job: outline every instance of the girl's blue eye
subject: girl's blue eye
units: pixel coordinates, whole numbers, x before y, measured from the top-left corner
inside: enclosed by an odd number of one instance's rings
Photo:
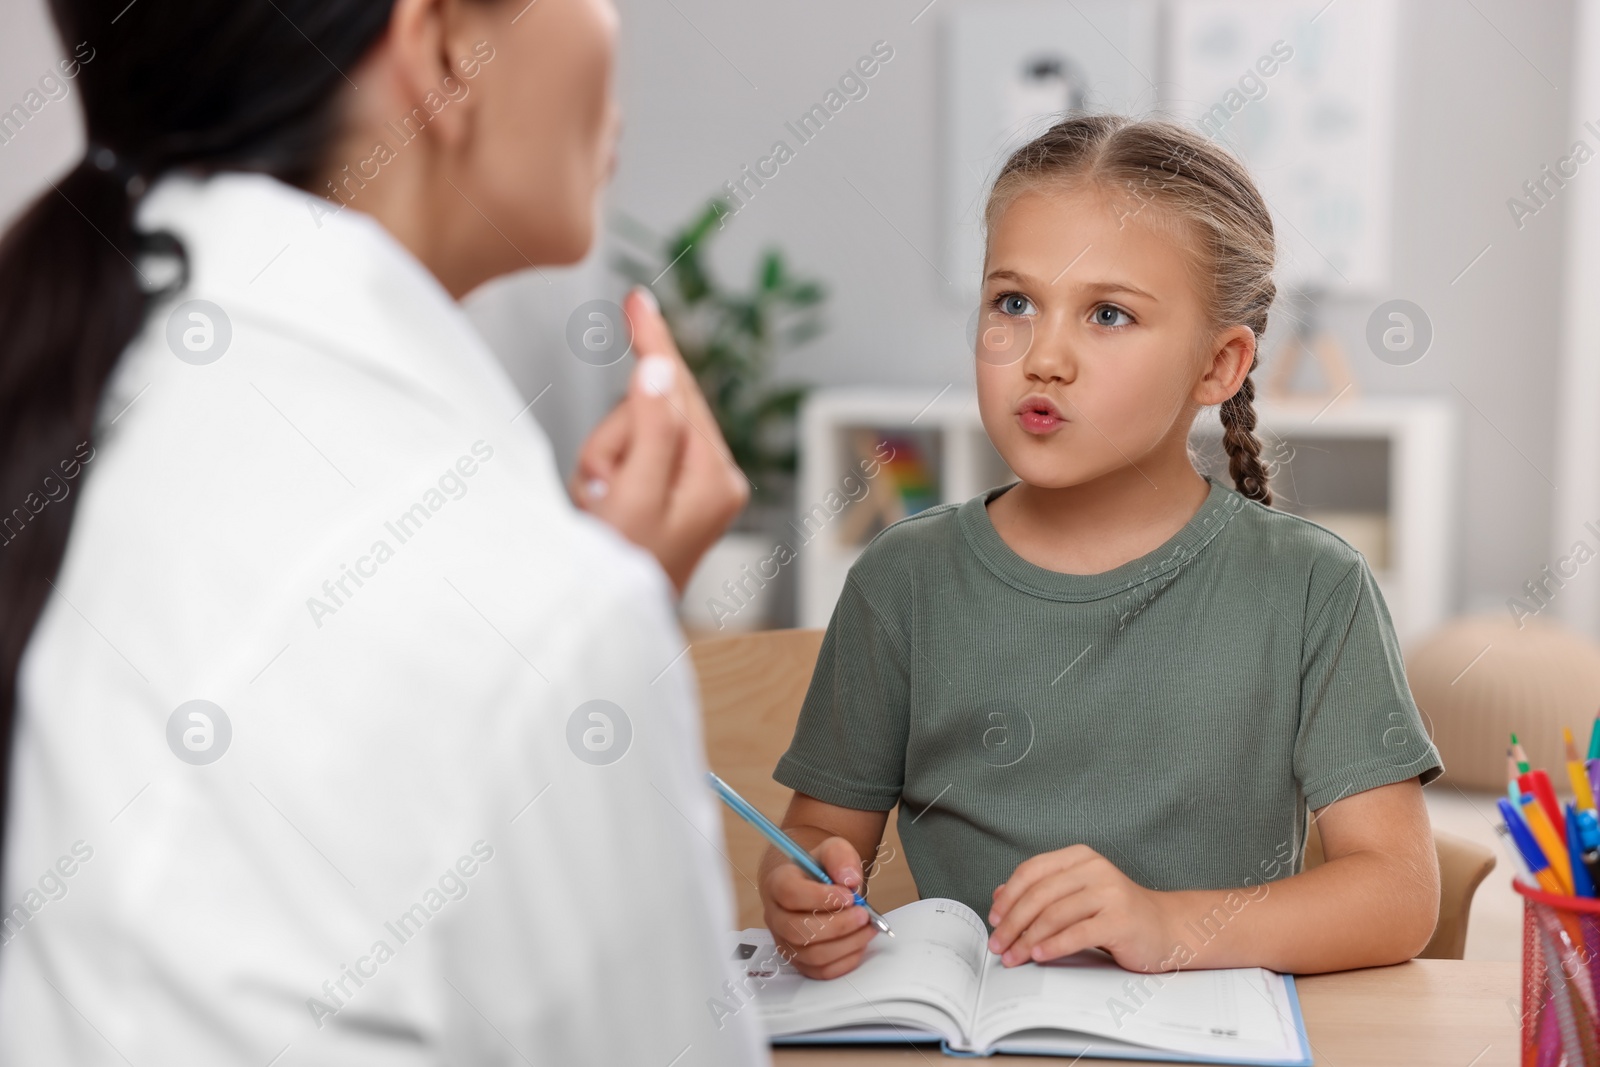
[[[1006,293],[1001,295],[995,300],[996,307],[1004,314],[1014,316],[1029,314],[1033,307],[1031,301],[1026,297],[1017,293]]]
[[[1103,304],[1095,308],[1093,314],[1093,321],[1098,326],[1114,328],[1127,325],[1132,322],[1131,316],[1122,309],[1110,304]]]

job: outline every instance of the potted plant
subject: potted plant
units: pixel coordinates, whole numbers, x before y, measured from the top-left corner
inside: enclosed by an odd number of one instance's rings
[[[618,252],[613,267],[632,282],[652,287],[681,354],[701,386],[733,459],[752,485],[752,501],[728,535],[709,553],[683,597],[683,612],[691,626],[714,629],[754,629],[767,622],[772,596],[748,595],[754,585],[742,575],[772,555],[776,533],[790,510],[797,459],[796,417],[808,386],[770,382],[774,357],[817,336],[825,328],[821,312],[827,291],[819,281],[792,275],[780,251],[770,247],[761,256],[748,289],[732,289],[717,279],[707,259],[707,247],[731,213],[725,200],[714,199],[686,226],[663,238],[631,218],[619,218],[618,230],[635,248]],[[743,580],[743,593],[729,594],[725,583]]]

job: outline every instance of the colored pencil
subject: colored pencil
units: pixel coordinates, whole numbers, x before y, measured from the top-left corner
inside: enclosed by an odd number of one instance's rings
[[[712,788],[729,807],[805,871],[810,877],[825,885],[835,884],[825,870],[806,850],[714,773],[708,771],[706,777]],[[874,926],[892,938],[894,934],[887,921],[862,896],[859,891],[851,890],[854,904],[863,908]]]
[[[1532,770],[1518,779],[1525,792],[1533,794],[1537,798],[1553,828],[1562,825],[1563,821],[1560,804],[1557,799],[1547,772],[1541,768]]]
[[[1522,812],[1528,828],[1541,850],[1563,895],[1571,895],[1573,886],[1570,865],[1560,838],[1556,833],[1545,811],[1535,798],[1525,794]]]
[[[1562,729],[1568,777],[1573,789],[1575,801],[1580,809],[1591,809],[1595,807],[1594,797],[1584,764],[1579,760],[1571,730],[1564,726]]]

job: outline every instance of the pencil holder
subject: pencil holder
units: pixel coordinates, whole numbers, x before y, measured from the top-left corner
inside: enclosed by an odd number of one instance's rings
[[[1600,1016],[1595,995],[1600,991],[1600,899],[1580,898],[1548,893],[1517,882],[1512,886],[1524,899],[1521,1017],[1521,1067],[1600,1067]]]

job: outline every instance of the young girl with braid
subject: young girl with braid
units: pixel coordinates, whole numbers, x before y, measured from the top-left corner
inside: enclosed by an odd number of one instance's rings
[[[827,631],[794,738],[774,777],[796,790],[783,824],[846,887],[858,887],[896,804],[905,856],[921,895],[957,898],[986,918],[1004,964],[1051,960],[1098,946],[1131,971],[1254,966],[1302,974],[1407,960],[1428,943],[1437,919],[1439,874],[1421,787],[1443,770],[1408,689],[1390,618],[1365,558],[1335,534],[1274,508],[1255,427],[1252,374],[1273,299],[1274,233],[1267,206],[1240,163],[1200,136],[1167,122],[1071,116],[1012,154],[995,181],[985,212],[987,240],[974,371],[987,435],[1019,481],[921,513],[882,531],[853,566]],[[774,853],[760,876],[768,926],[803,974],[826,979],[851,971],[872,948],[875,929],[840,887],[820,885]],[[1232,487],[1197,472],[1186,445],[1200,409],[1219,405]],[[1308,820],[1316,820],[1327,862],[1302,873]]]

